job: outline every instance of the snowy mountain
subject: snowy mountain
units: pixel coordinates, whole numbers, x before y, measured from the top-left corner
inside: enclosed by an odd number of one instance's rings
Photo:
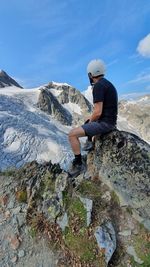
[[[117,125],[118,129],[121,130],[127,131],[133,133],[137,135],[147,142],[149,143],[150,141],[150,95],[143,95],[145,96],[136,97],[124,100],[123,99],[119,101],[119,112],[118,116]],[[90,85],[83,93],[86,98],[92,103],[92,90]]]
[[[93,104],[93,100],[92,91],[92,86],[88,86],[88,88],[84,91],[82,93],[88,100],[91,104]]]
[[[72,154],[68,140],[68,133],[73,122],[76,126],[82,122],[84,122],[84,117],[88,114],[92,107],[85,97],[76,89],[66,84],[50,83],[50,84],[33,89],[21,89],[18,87],[12,86],[1,88],[0,93],[0,169],[3,169],[14,166],[19,167],[25,163],[36,159],[39,162],[52,160],[52,162],[61,162],[65,169],[65,165],[69,163],[73,154]]]
[[[5,71],[1,70],[0,71],[0,88],[3,88],[9,86],[15,86],[21,88],[22,88],[17,82],[8,75]]]
[[[52,162],[56,162],[61,161],[64,157],[66,151],[70,151],[69,144],[67,138],[67,134],[70,128],[63,125],[45,113],[40,110],[37,106],[38,99],[41,92],[39,88],[33,89],[20,89],[16,87],[9,87],[0,90],[0,169],[4,169],[11,166],[16,166],[18,167],[29,161],[36,160],[39,162],[44,161],[52,160]]]

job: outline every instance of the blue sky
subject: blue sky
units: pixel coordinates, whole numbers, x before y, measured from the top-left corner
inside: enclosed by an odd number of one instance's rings
[[[107,72],[106,77],[112,81],[118,89],[119,95],[131,93],[149,93],[150,85],[150,1],[144,0],[107,0],[103,1],[99,0],[28,0],[0,0],[0,69],[4,69],[7,73],[13,77],[25,87],[29,88],[38,86],[53,80],[57,82],[67,82],[82,91],[86,89],[89,84],[87,78],[86,67],[89,61],[96,58],[102,58],[107,66]]]

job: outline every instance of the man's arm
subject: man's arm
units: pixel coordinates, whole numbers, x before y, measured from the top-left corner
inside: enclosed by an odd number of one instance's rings
[[[90,121],[88,122],[97,121],[95,120],[99,119],[100,115],[101,116],[103,108],[103,102],[96,102],[94,105],[93,112],[90,118]]]

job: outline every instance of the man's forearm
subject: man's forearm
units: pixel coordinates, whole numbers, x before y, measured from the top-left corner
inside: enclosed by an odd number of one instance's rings
[[[95,121],[99,119],[101,115],[96,113],[92,113],[91,118],[90,116],[90,121],[88,122],[92,122]]]
[[[90,122],[95,121],[97,121],[100,117],[102,113],[103,107],[103,102],[97,102],[94,104],[94,108],[92,114],[90,118]]]

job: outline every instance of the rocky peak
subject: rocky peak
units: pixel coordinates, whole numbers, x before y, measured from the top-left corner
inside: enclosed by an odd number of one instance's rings
[[[50,83],[42,88],[41,89],[41,95],[39,98],[38,105],[43,111],[43,104],[41,105],[43,97],[44,96],[45,101],[43,101],[49,105],[48,111],[51,115],[50,106],[54,100],[53,108],[54,106],[56,107],[52,110],[57,109],[58,111],[58,105],[59,107],[59,115],[61,111],[62,111],[64,115],[56,117],[59,121],[69,125],[72,125],[83,124],[87,117],[88,117],[92,110],[92,106],[89,102],[82,94],[82,93],[73,87],[65,83],[60,83],[50,82]],[[63,121],[62,117],[64,117]],[[55,113],[56,114],[54,111],[53,114]]]
[[[8,87],[9,86],[13,86],[14,84],[14,86],[22,88],[18,83],[7,74],[4,70],[0,70],[0,88]]]
[[[41,110],[46,112],[51,115],[55,117],[54,118],[62,123],[62,124],[71,125],[72,121],[72,117],[70,113],[64,108],[63,107],[59,102],[55,96],[47,89],[41,89],[41,92],[39,96],[38,102],[38,106]]]
[[[46,88],[51,89],[55,89],[60,92],[57,97],[57,98],[61,104],[65,104],[71,102],[77,104],[82,107],[85,111],[90,112],[92,111],[92,106],[88,100],[82,95],[80,91],[73,87],[69,85],[64,83],[65,84],[59,84],[52,82],[50,82],[46,87]]]
[[[7,73],[2,70],[0,70],[0,76],[2,76],[7,75],[5,74]]]

